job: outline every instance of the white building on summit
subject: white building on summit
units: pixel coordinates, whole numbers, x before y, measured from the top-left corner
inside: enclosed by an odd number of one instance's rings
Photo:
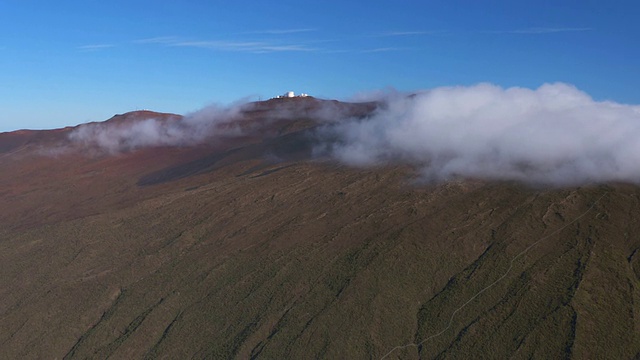
[[[304,97],[308,97],[309,95],[305,93],[300,93],[302,94],[296,95],[293,91],[289,91],[284,94],[284,95],[277,96],[274,98],[285,98]]]

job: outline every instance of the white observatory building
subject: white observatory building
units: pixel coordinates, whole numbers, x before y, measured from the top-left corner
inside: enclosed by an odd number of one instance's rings
[[[287,98],[304,97],[308,97],[309,95],[305,93],[300,93],[302,94],[296,95],[293,91],[289,91],[284,94],[285,95],[276,96],[275,99],[282,98]]]

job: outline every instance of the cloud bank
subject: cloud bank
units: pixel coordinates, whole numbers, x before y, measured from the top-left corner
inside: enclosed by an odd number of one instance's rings
[[[571,85],[557,83],[544,85],[535,90],[515,87],[506,89],[490,84],[482,84],[466,87],[441,87],[408,96],[393,93],[385,97],[386,106],[367,119],[343,121],[325,128],[318,134],[325,139],[335,139],[322,143],[320,149],[348,165],[365,166],[396,162],[416,164],[424,176],[431,180],[442,181],[458,178],[476,178],[498,180],[513,180],[539,184],[572,185],[594,182],[619,181],[640,183],[640,106],[624,105],[607,101],[599,102]]]
[[[234,105],[227,107],[213,105],[181,118],[168,117],[137,119],[123,119],[119,122],[109,121],[101,123],[92,123],[81,125],[69,134],[69,139],[74,143],[112,153],[124,152],[146,147],[169,146],[189,146],[201,143],[211,136],[234,136],[240,132],[239,126],[234,123],[242,109],[242,105]]]
[[[533,89],[515,87],[503,88],[490,84],[436,88],[412,94],[389,91],[360,94],[355,99],[369,102],[367,106],[354,108],[334,101],[269,102],[231,105],[227,107],[212,106],[186,116],[180,120],[163,118],[89,124],[80,126],[70,134],[72,142],[100,148],[112,153],[152,146],[187,146],[204,142],[214,142],[221,137],[262,134],[275,122],[314,119],[321,125],[308,136],[317,155],[330,157],[346,164],[359,167],[392,164],[411,164],[429,181],[445,181],[463,178],[516,181],[532,184],[563,186],[615,181],[640,183],[640,106],[626,105],[608,101],[595,101],[587,94],[568,84],[556,83]],[[380,105],[375,109],[373,100]]]
[[[273,136],[274,130],[269,128],[274,122],[284,122],[305,119],[313,119],[324,124],[345,117],[346,111],[335,102],[295,101],[273,102],[247,102],[247,98],[226,106],[212,105],[182,117],[175,115],[163,114],[141,111],[117,116],[107,122],[91,123],[80,125],[69,134],[68,138],[72,143],[95,151],[113,154],[132,151],[141,148],[167,146],[192,146],[207,142],[214,143],[223,138],[231,138],[243,136]]]

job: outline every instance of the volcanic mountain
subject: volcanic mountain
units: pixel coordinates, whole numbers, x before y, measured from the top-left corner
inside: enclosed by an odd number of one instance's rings
[[[318,151],[317,132],[338,117],[364,120],[384,104],[326,101],[308,97],[257,102],[208,118],[206,114],[183,116],[145,111],[118,115],[105,122],[49,131],[21,131],[0,134],[0,349],[4,358],[241,358],[264,359],[573,358],[622,359],[640,356],[640,188],[627,184],[606,184],[569,188],[534,188],[517,183],[467,179],[431,184],[418,179],[411,166],[390,163],[374,168],[350,168]]]

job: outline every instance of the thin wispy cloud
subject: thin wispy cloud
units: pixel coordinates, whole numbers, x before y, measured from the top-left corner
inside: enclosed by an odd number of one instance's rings
[[[318,52],[326,54],[349,54],[347,53],[356,54],[366,54],[381,53],[390,52],[411,50],[413,48],[405,47],[378,47],[380,48],[358,49],[326,49],[318,50]]]
[[[265,43],[259,42],[251,42],[229,41],[173,41],[175,42],[166,43],[171,46],[182,47],[189,47],[209,49],[233,51],[242,50],[254,49],[265,45]]]
[[[281,52],[308,52],[317,51],[318,49],[310,47],[304,44],[260,41],[219,40],[187,40],[172,36],[165,36],[152,38],[136,40],[134,43],[141,44],[163,45],[173,47],[187,47],[213,50],[217,51],[236,52],[264,53]]]
[[[256,38],[244,40],[242,36],[237,36],[237,39],[210,40],[198,40],[183,38],[175,36],[162,36],[142,39],[131,41],[136,44],[145,44],[175,47],[186,47],[206,49],[218,51],[255,53],[294,52],[339,53],[376,53],[407,50],[408,49],[383,45],[368,49],[355,46],[349,49],[340,49],[339,43],[355,41],[359,39],[393,37],[413,37],[447,33],[447,31],[440,30],[424,31],[389,31],[372,34],[354,34],[340,38],[320,39],[307,39],[293,42],[289,42],[285,39],[279,39],[277,35],[300,33],[318,31],[314,28],[296,28],[294,29],[271,29],[245,32],[236,34],[251,34],[274,35],[272,39]],[[317,44],[336,43],[337,47],[332,49],[324,46],[318,47]]]
[[[396,51],[407,50],[407,48],[391,47],[381,47],[379,48],[367,49],[359,51],[359,52],[364,53],[374,53],[391,52]]]
[[[326,49],[318,51],[324,54],[336,54],[353,53],[354,51],[355,50],[338,49]]]
[[[535,27],[537,28],[532,28],[509,30],[483,31],[484,33],[499,34],[550,34],[554,33],[577,32],[582,32],[594,30],[591,28],[586,27],[578,28],[572,28],[568,27],[564,28],[544,27]]]
[[[408,36],[431,35],[446,33],[446,31],[442,30],[435,30],[433,31],[390,31],[374,34],[371,36],[378,37],[387,37]]]
[[[85,45],[77,47],[78,50],[83,51],[95,51],[102,50],[115,47],[115,45],[111,44],[91,44],[89,45]]]
[[[176,36],[160,36],[162,37],[157,37],[149,38],[134,40],[133,43],[140,44],[170,44],[179,41],[179,38]]]
[[[261,46],[254,51],[257,52],[295,52],[313,52],[319,49],[308,47],[304,45],[267,45],[265,46]]]
[[[295,29],[276,29],[260,30],[254,31],[242,32],[242,34],[262,34],[275,35],[290,34],[319,31],[317,30],[319,29],[311,28],[299,28]]]
[[[317,49],[300,44],[280,44],[265,42],[224,41],[180,41],[169,44],[170,46],[183,47],[188,47],[201,48],[222,51],[250,52],[257,53],[282,52],[307,52],[316,51]]]

